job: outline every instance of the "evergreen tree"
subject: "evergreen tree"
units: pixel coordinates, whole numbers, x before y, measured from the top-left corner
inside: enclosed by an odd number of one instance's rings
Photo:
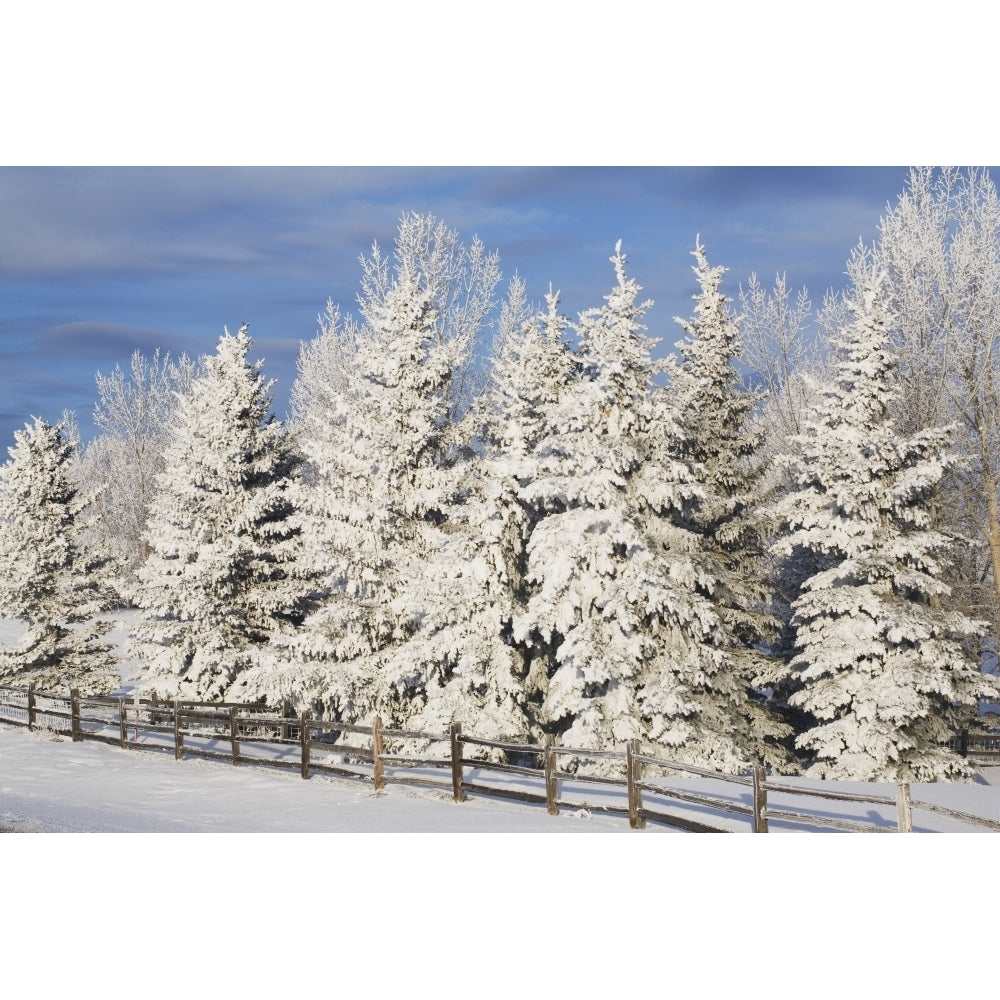
[[[302,345],[292,397],[293,426],[305,460],[303,479],[296,492],[303,532],[310,542],[303,550],[304,568],[315,581],[317,601],[300,628],[283,640],[284,663],[267,672],[250,675],[248,691],[272,701],[288,699],[299,709],[307,709],[321,717],[354,721],[373,715],[382,706],[364,701],[363,677],[374,672],[377,654],[407,634],[396,600],[400,580],[387,550],[383,530],[387,520],[383,491],[375,481],[380,462],[371,441],[373,423],[392,400],[392,392],[372,395],[362,369],[363,340],[370,333],[343,319],[338,308],[330,301],[317,338]]]
[[[307,366],[320,346],[340,352],[344,365],[336,385],[306,400],[304,419],[315,421],[326,411],[327,428],[305,442],[314,489],[308,508],[311,535],[321,542],[325,597],[293,644],[296,656],[316,666],[308,668],[309,689],[301,692],[333,717],[360,720],[381,712],[385,721],[401,723],[411,715],[422,686],[420,671],[405,655],[396,655],[418,625],[420,581],[434,545],[428,537],[441,517],[444,500],[436,467],[450,429],[448,388],[456,354],[454,342],[441,342],[437,335],[437,313],[432,294],[411,275],[402,275],[380,301],[364,301],[365,326],[328,329],[322,337],[336,342],[316,345],[304,357]]]
[[[994,679],[982,674],[968,642],[982,626],[940,605],[949,588],[939,578],[950,540],[932,527],[930,505],[940,480],[956,460],[948,450],[950,429],[933,427],[903,438],[890,416],[896,403],[898,358],[891,345],[878,275],[855,289],[851,321],[835,343],[839,353],[833,379],[822,388],[792,466],[797,488],[777,503],[774,511],[787,532],[775,543],[778,554],[804,553],[816,557],[822,568],[805,581],[801,595],[793,602],[796,656],[791,665],[802,688],[789,699],[808,713],[813,723],[795,742],[813,757],[809,775],[845,780],[896,781],[971,777],[967,763],[941,746],[977,707],[979,699],[995,694]]]
[[[516,653],[530,724],[537,725],[534,718],[544,697],[555,649],[535,632],[530,643],[512,640],[513,620],[523,613],[533,588],[528,582],[528,543],[535,528],[548,513],[544,492],[534,493],[530,487],[543,476],[544,451],[538,449],[548,435],[547,420],[573,387],[579,375],[579,364],[565,338],[569,322],[559,313],[559,294],[549,289],[546,313],[530,317],[525,306],[501,318],[501,332],[491,367],[491,383],[483,402],[483,433],[487,473],[493,493],[493,516],[483,520],[501,547],[505,579],[510,598],[510,619],[504,621],[504,631]]]
[[[677,524],[674,514],[699,493],[684,465],[672,459],[662,443],[671,417],[652,381],[655,371],[641,321],[648,304],[637,304],[638,284],[627,276],[619,245],[613,260],[617,281],[604,307],[584,312],[577,323],[579,376],[545,413],[544,430],[533,450],[534,478],[521,489],[522,498],[544,512],[529,540],[527,580],[533,590],[513,629],[517,641],[552,651],[538,715],[546,731],[561,733],[564,744],[581,748],[580,762],[586,761],[585,748],[612,748],[631,738],[642,738],[655,748],[732,768],[744,759],[732,704],[738,698],[721,644],[722,624],[698,586],[705,582],[697,535]]]
[[[522,281],[515,276],[501,311],[489,385],[469,419],[478,427],[479,445],[443,471],[450,483],[437,546],[426,566],[424,591],[432,598],[420,628],[406,646],[406,653],[424,665],[426,702],[414,722],[422,728],[442,730],[451,720],[475,720],[477,734],[500,739],[528,739],[531,725],[525,678],[529,664],[522,647],[512,641],[511,626],[524,598],[525,549],[533,514],[519,496],[539,415],[532,404],[559,391],[558,360],[570,357],[564,344],[557,342],[563,325],[555,312],[557,297],[549,295],[550,315],[541,321],[529,315]]]
[[[485,677],[507,656],[496,623],[496,603],[488,594],[475,539],[485,494],[472,458],[470,402],[472,348],[480,337],[499,274],[496,259],[477,241],[468,249],[431,217],[409,215],[401,221],[392,267],[376,246],[362,264],[361,325],[343,321],[331,304],[319,338],[303,349],[293,402],[309,462],[309,496],[306,502],[310,536],[322,540],[323,601],[294,642],[294,654],[305,666],[282,683],[331,717],[358,721],[380,712],[385,722],[434,726],[467,715],[477,703],[488,715],[494,701],[500,719],[513,701]]]
[[[143,686],[169,697],[216,699],[225,697],[247,668],[267,669],[274,654],[276,637],[295,629],[308,609],[308,584],[299,574],[301,540],[291,493],[301,462],[284,427],[270,415],[272,383],[264,381],[260,362],[251,365],[246,359],[252,344],[245,324],[234,337],[225,331],[214,356],[205,359],[203,373],[193,380],[188,392],[177,397],[176,415],[163,456],[165,468],[150,508],[148,536],[150,554],[139,572],[138,602],[143,614],[134,634],[137,651],[147,665]]]
[[[118,687],[119,677],[110,644],[102,640],[111,625],[99,616],[108,607],[102,580],[106,559],[87,551],[81,540],[90,526],[93,496],[79,489],[70,473],[75,450],[62,423],[53,426],[37,418],[15,435],[15,446],[9,450],[10,459],[0,470],[0,614],[23,621],[27,627],[18,647],[0,650],[0,681],[25,686],[32,683],[43,690],[78,688],[83,694],[104,694]]]
[[[747,711],[754,756],[781,768],[788,767],[788,741],[793,731],[769,706],[762,692],[773,688],[783,673],[781,662],[763,652],[779,635],[779,623],[765,611],[771,602],[763,561],[765,524],[760,514],[761,431],[752,426],[752,415],[761,398],[756,393],[740,391],[737,368],[739,326],[719,288],[726,268],[710,266],[700,241],[693,253],[697,262],[694,271],[700,287],[694,316],[689,322],[678,318],[687,336],[676,344],[680,357],[668,357],[669,396],[680,435],[675,437],[674,456],[689,467],[700,494],[678,517],[682,525],[700,536],[702,552],[713,581],[708,595],[726,630],[725,647],[731,666],[747,690]]]

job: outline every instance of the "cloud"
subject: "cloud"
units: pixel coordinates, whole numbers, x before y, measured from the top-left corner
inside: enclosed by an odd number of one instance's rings
[[[93,390],[93,371],[127,364],[132,351],[211,354],[225,323],[232,331],[247,320],[266,374],[275,378],[278,410],[294,378],[298,344],[316,334],[316,319],[328,297],[354,314],[361,275],[358,259],[376,241],[390,254],[400,215],[413,211],[433,214],[469,242],[475,234],[500,253],[505,282],[516,270],[527,283],[529,297],[539,303],[550,283],[563,294],[563,310],[571,316],[602,303],[615,278],[608,259],[620,237],[632,273],[655,304],[647,319],[651,333],[671,345],[679,334],[672,317],[689,315],[696,288],[690,252],[699,233],[712,263],[729,268],[722,290],[733,299],[753,271],[765,285],[784,272],[792,289],[807,285],[815,304],[828,286],[842,283],[847,258],[859,237],[874,239],[880,212],[903,191],[907,172],[901,168],[528,167],[492,168],[0,168],[0,358],[7,409],[27,413],[38,397],[24,398],[17,373],[36,369],[54,377],[77,369],[76,393],[52,385],[52,406],[60,392],[77,401]]]
[[[109,271],[158,272],[189,269],[290,272],[302,270],[304,253],[345,247],[355,260],[380,234],[390,243],[399,216],[420,201],[437,202],[472,182],[481,172],[451,168],[269,167],[110,168],[0,168],[0,279]]]
[[[859,197],[868,203],[874,198],[883,197],[887,199],[904,187],[908,171],[906,167],[684,167],[670,169],[671,184],[676,198],[726,210],[744,207],[760,208],[766,205],[827,203],[842,197]]]
[[[136,349],[148,355],[158,348],[176,356],[182,353],[196,354],[204,352],[204,344],[197,338],[143,327],[95,321],[81,321],[47,327],[39,332],[36,339],[35,350],[42,354],[81,360],[126,363]]]

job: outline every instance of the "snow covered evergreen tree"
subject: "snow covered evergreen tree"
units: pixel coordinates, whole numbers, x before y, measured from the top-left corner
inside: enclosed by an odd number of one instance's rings
[[[535,506],[521,496],[521,487],[534,478],[532,449],[544,431],[543,410],[568,386],[577,365],[562,338],[566,325],[557,312],[558,297],[550,294],[548,315],[536,318],[528,313],[523,283],[515,277],[503,305],[488,389],[463,423],[465,430],[450,453],[432,472],[441,501],[431,524],[421,524],[425,555],[414,566],[416,576],[404,586],[405,603],[416,610],[416,628],[390,660],[417,668],[411,699],[412,726],[442,732],[450,721],[474,720],[477,734],[498,738],[528,738],[533,723],[527,693],[540,687],[536,675],[546,676],[547,658],[513,641],[512,623],[525,601],[526,543],[537,517]],[[479,445],[470,449],[471,427],[477,427]]]
[[[898,390],[897,357],[890,343],[879,275],[874,274],[854,291],[852,320],[835,343],[838,353],[833,379],[821,389],[819,401],[800,441],[800,454],[791,461],[797,488],[777,503],[774,511],[787,532],[775,543],[778,554],[812,556],[822,563],[793,604],[797,654],[791,665],[802,688],[789,700],[810,714],[813,724],[795,742],[813,758],[810,775],[844,780],[919,781],[971,777],[967,763],[941,746],[978,707],[979,698],[995,696],[995,679],[981,673],[969,641],[982,626],[940,606],[948,587],[939,578],[950,540],[931,526],[930,502],[942,477],[956,459],[948,450],[950,429],[933,427],[902,438],[890,417]]]
[[[528,543],[535,527],[547,513],[544,498],[524,493],[543,474],[539,463],[545,459],[538,449],[549,433],[547,419],[574,385],[579,374],[579,363],[565,338],[569,323],[559,311],[559,294],[550,289],[546,297],[546,313],[528,316],[521,286],[522,307],[501,318],[501,332],[491,367],[491,384],[483,399],[482,413],[486,474],[493,492],[493,517],[483,521],[493,527],[493,536],[503,552],[504,574],[510,598],[510,619],[504,622],[504,632],[510,634],[514,618],[522,613],[533,589],[528,583]],[[513,642],[519,662],[516,670],[521,677],[531,723],[547,687],[549,670],[554,652],[536,635],[532,643]]]
[[[710,266],[703,246],[696,242],[694,271],[700,288],[694,317],[689,321],[678,319],[687,336],[676,344],[680,357],[668,357],[665,365],[670,375],[669,394],[680,435],[675,437],[674,456],[689,467],[701,493],[679,517],[679,523],[699,535],[704,558],[714,582],[708,595],[727,632],[726,651],[734,670],[748,691],[746,706],[755,757],[782,768],[788,765],[788,741],[793,731],[769,706],[761,691],[772,688],[784,672],[783,664],[762,651],[779,636],[779,623],[766,611],[771,601],[763,562],[765,524],[761,514],[760,482],[762,470],[758,457],[763,435],[752,423],[752,415],[761,398],[757,393],[740,391],[737,368],[739,325],[719,288],[726,268]]]
[[[530,660],[512,638],[511,627],[525,597],[526,545],[534,515],[518,493],[529,476],[530,448],[538,429],[538,401],[556,396],[566,382],[567,365],[572,364],[567,346],[560,339],[565,324],[556,312],[558,298],[550,294],[548,317],[530,316],[523,281],[514,276],[501,312],[489,384],[470,418],[478,428],[479,445],[445,470],[451,481],[437,550],[427,565],[427,591],[436,598],[421,627],[407,645],[407,652],[425,665],[425,704],[414,721],[423,728],[440,731],[452,720],[475,720],[477,734],[492,738],[528,739],[532,723],[528,698]]]
[[[378,461],[369,439],[372,406],[359,361],[365,334],[330,301],[317,338],[301,346],[296,383],[292,387],[292,424],[305,460],[302,483],[295,490],[306,545],[303,550],[303,567],[316,582],[317,601],[301,628],[281,641],[288,651],[283,662],[266,671],[249,671],[242,682],[248,697],[265,697],[270,703],[288,698],[296,708],[327,718],[354,721],[368,716],[357,698],[358,676],[373,668],[370,661],[382,648],[405,635],[404,625],[396,611],[398,576],[388,555],[380,528],[385,517],[381,494],[371,483]]]
[[[134,632],[135,648],[146,664],[142,688],[173,698],[220,699],[230,693],[241,673],[251,667],[266,667],[275,653],[274,638],[297,627],[309,608],[309,584],[299,576],[301,541],[291,490],[301,462],[284,427],[270,415],[272,383],[264,381],[260,362],[251,365],[246,358],[252,345],[245,324],[234,337],[225,331],[214,356],[204,359],[203,371],[177,400],[176,413],[149,517],[148,542],[151,552],[139,572],[138,602],[143,614]]]
[[[723,625],[698,586],[706,583],[697,535],[675,523],[675,515],[699,493],[685,465],[672,459],[664,443],[676,431],[661,392],[654,392],[651,342],[640,322],[649,303],[637,304],[638,284],[626,275],[620,244],[612,260],[618,280],[604,307],[583,312],[578,324],[580,377],[545,413],[544,429],[534,449],[535,478],[521,489],[523,498],[544,512],[528,543],[527,581],[533,587],[524,612],[514,623],[515,638],[526,645],[552,651],[539,710],[540,723],[549,731],[560,733],[564,744],[581,749],[580,763],[600,769],[601,763],[586,760],[585,748],[611,748],[637,737],[677,758],[693,758],[731,769],[746,760],[744,726],[735,710],[741,696],[722,647]]]
[[[334,719],[368,720],[377,712],[395,725],[412,722],[434,729],[477,712],[504,731],[517,720],[516,693],[503,677],[509,654],[499,633],[497,602],[490,594],[489,560],[478,547],[479,529],[489,503],[472,457],[469,384],[473,346],[480,338],[498,275],[496,258],[477,241],[468,249],[432,217],[406,216],[401,223],[392,263],[376,249],[362,263],[361,325],[343,319],[331,303],[319,337],[303,349],[292,402],[309,462],[308,518],[310,536],[321,540],[324,599],[292,645],[304,667],[275,682]]]
[[[302,438],[310,464],[309,529],[325,596],[292,644],[295,657],[308,665],[295,677],[271,678],[271,682],[284,684],[292,697],[308,702],[331,717],[360,721],[381,712],[385,721],[404,722],[421,685],[419,670],[395,652],[415,631],[419,617],[410,601],[432,548],[425,537],[441,514],[443,500],[435,471],[449,428],[447,387],[453,368],[454,343],[439,342],[433,296],[413,275],[403,275],[380,302],[364,301],[365,326],[340,325],[338,312],[317,341],[304,349],[299,372],[311,380],[296,387],[300,421],[317,431]],[[308,372],[330,352],[338,354],[343,366],[334,384],[325,386]]]
[[[102,578],[106,559],[86,550],[81,540],[90,523],[93,496],[78,488],[71,474],[74,447],[66,438],[64,424],[51,425],[37,418],[15,434],[15,446],[9,450],[10,459],[0,471],[0,614],[23,621],[27,627],[18,647],[0,649],[0,683],[35,686],[48,691],[77,688],[84,694],[105,694],[117,687],[120,680],[110,645],[102,639],[111,625],[100,617],[107,605]]]

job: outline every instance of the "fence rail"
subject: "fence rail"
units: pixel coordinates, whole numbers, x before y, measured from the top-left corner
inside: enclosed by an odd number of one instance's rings
[[[1000,831],[1000,820],[990,819],[911,799],[909,784],[898,784],[895,797],[815,788],[769,780],[762,765],[751,766],[748,774],[727,774],[641,752],[639,740],[629,741],[623,752],[558,746],[550,735],[540,744],[491,739],[464,733],[457,723],[446,734],[386,728],[378,716],[368,725],[313,719],[307,711],[294,719],[287,704],[279,710],[264,705],[85,696],[72,689],[68,697],[49,692],[0,687],[0,723],[50,730],[79,740],[94,740],[126,748],[173,753],[176,759],[192,756],[231,762],[233,766],[254,765],[298,770],[304,779],[317,772],[372,783],[377,791],[393,782],[431,788],[450,794],[456,803],[472,795],[543,805],[552,816],[568,808],[623,816],[634,830],[651,823],[692,832],[734,832],[719,825],[719,812],[746,820],[752,832],[767,833],[771,823],[859,832],[912,832],[914,809],[937,813],[976,827]],[[879,824],[826,813],[791,802],[798,798],[869,805],[889,812]],[[718,782],[719,789],[677,787],[686,775]],[[448,747],[447,756],[426,756],[430,747]],[[578,765],[590,761],[601,773],[582,773]],[[966,733],[962,741],[970,748],[979,735]],[[424,743],[424,754],[411,748],[416,743]]]
[[[964,730],[953,739],[944,744],[949,749],[968,759],[983,763],[1000,763],[1000,733],[976,733]]]

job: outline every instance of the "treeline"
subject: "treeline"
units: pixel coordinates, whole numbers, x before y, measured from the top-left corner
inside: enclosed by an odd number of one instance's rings
[[[725,271],[694,246],[695,307],[673,355],[658,361],[643,321],[648,308],[618,246],[603,302],[570,320],[552,291],[537,310],[517,277],[502,291],[498,256],[428,216],[403,217],[391,258],[376,247],[364,258],[357,319],[329,303],[317,338],[303,346],[287,425],[271,415],[271,384],[249,359],[249,330],[221,336],[215,355],[198,360],[133,356],[130,371],[98,376],[97,439],[77,449],[69,427],[36,421],[17,434],[0,493],[0,613],[27,623],[20,646],[1,651],[0,681],[103,693],[119,680],[102,613],[124,600],[141,610],[132,645],[143,663],[143,688],[165,698],[284,701],[329,720],[444,731],[453,719],[473,720],[483,738],[525,740],[556,733],[566,747],[611,748],[637,738],[652,753],[730,771],[762,759],[777,770],[859,780],[970,778],[967,763],[941,745],[999,695],[995,670],[1000,565],[1000,400],[993,340],[1000,303],[1000,202],[986,173],[919,170],[884,219],[875,246],[857,248],[848,264],[850,286],[813,315],[807,295],[750,281],[735,308],[720,290]]]

